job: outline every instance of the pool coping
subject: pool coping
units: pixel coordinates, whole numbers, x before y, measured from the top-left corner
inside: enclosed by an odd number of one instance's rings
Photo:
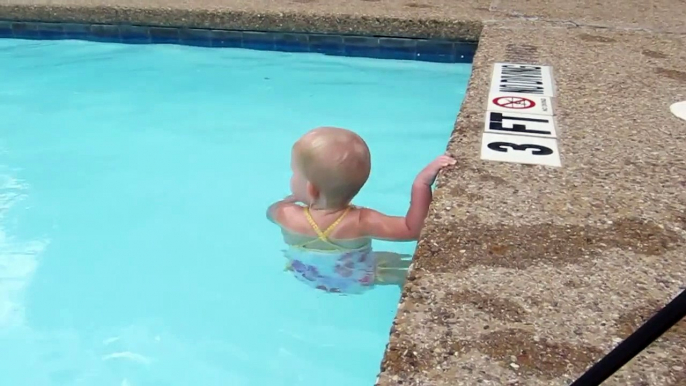
[[[667,160],[639,152],[620,169],[595,164],[589,169],[583,164],[600,158],[588,150],[594,147],[581,133],[608,144],[607,160],[620,159],[632,134],[625,130],[644,116],[650,116],[655,138],[674,137],[678,122],[662,110],[662,103],[677,97],[686,74],[679,70],[686,27],[681,25],[686,6],[663,3],[669,11],[647,11],[635,0],[600,5],[590,0],[571,8],[566,1],[554,0],[512,5],[496,1],[475,0],[462,3],[428,0],[418,3],[388,1],[358,3],[359,10],[345,2],[317,6],[317,1],[166,3],[113,0],[108,5],[86,0],[27,1],[10,0],[0,6],[0,18],[12,20],[104,24],[141,24],[153,26],[289,32],[379,35],[399,37],[480,40],[468,89],[447,150],[459,159],[459,166],[442,174],[391,333],[377,385],[565,385],[646,318],[686,281],[686,265],[683,261],[686,220],[686,200],[676,191],[685,158],[672,153]],[[552,64],[560,94],[554,102],[562,132],[563,167],[558,170],[513,164],[483,162],[478,154],[492,65],[499,61]],[[686,383],[685,361],[686,329],[681,325],[606,384],[677,385]],[[614,101],[629,90],[611,82],[620,75],[641,84],[638,73],[661,87],[649,96],[635,96],[639,103],[627,109]],[[627,258],[639,259],[642,265],[629,275],[613,266]],[[625,214],[637,205],[632,195],[652,198],[651,205]],[[566,308],[546,294],[557,291],[568,292]],[[619,139],[605,135],[608,126],[622,134]],[[661,177],[662,191],[649,190]],[[631,51],[643,59],[632,60],[624,55]],[[622,304],[607,300],[623,295]],[[584,102],[589,98],[596,101],[593,107]],[[596,239],[579,237],[590,232]],[[614,65],[626,57],[624,67]],[[517,200],[524,193],[532,199]],[[613,106],[613,111],[597,106]]]
[[[414,38],[432,38],[455,39],[476,42],[481,32],[482,24],[481,20],[455,20],[435,18],[377,17],[362,15],[320,14],[307,14],[295,11],[267,11],[259,12],[229,8],[219,9],[209,9],[186,7],[173,8],[156,6],[146,7],[123,7],[102,5],[97,3],[84,5],[36,4],[0,4],[0,18],[6,20],[38,22],[80,23],[91,24],[122,24],[164,27],[216,29],[254,31],[289,32],[328,34],[348,34],[397,37]]]

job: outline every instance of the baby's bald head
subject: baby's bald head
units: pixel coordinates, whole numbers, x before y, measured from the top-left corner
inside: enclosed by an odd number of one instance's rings
[[[293,162],[305,179],[317,189],[328,207],[347,205],[360,190],[369,177],[371,165],[369,148],[362,138],[352,131],[340,128],[328,127],[319,127],[308,132],[299,139],[293,146]]]

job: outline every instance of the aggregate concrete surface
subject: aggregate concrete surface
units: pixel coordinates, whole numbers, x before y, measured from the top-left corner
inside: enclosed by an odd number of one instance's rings
[[[377,385],[567,385],[686,286],[686,122],[671,115],[668,105],[686,98],[686,0],[609,0],[605,1],[525,0],[341,0],[0,0],[0,19],[95,22],[287,31],[352,33],[418,37],[456,37],[480,41],[470,84],[447,150],[459,160],[457,166],[442,173],[431,210],[403,293]],[[480,143],[492,65],[502,61],[552,65],[557,95],[555,103],[562,168],[481,161]],[[682,321],[604,384],[686,386],[686,322]]]

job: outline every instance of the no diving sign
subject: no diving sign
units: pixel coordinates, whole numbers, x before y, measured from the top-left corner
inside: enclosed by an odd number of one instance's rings
[[[522,97],[506,96],[497,97],[492,100],[493,103],[500,107],[511,109],[527,109],[535,107],[536,103],[532,100],[527,98]]]
[[[489,102],[486,110],[505,113],[514,112],[539,115],[554,116],[551,100],[552,98],[527,95],[522,95],[502,93],[493,93],[489,95]]]

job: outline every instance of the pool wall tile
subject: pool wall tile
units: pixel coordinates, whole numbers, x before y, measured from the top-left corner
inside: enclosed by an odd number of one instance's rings
[[[51,23],[37,23],[38,25],[37,29],[41,39],[65,39],[65,32],[63,24]]]
[[[279,51],[292,52],[310,52],[310,47],[308,35],[304,34],[292,33],[276,33],[274,37],[274,49]]]
[[[0,21],[0,38],[10,38],[14,36],[12,28],[12,22]]]
[[[65,39],[87,39],[90,34],[90,25],[76,24],[66,23],[62,24],[64,32]]]
[[[273,32],[222,30],[125,25],[61,23],[6,21],[0,20],[0,38],[51,39],[74,39],[133,44],[159,43],[211,47],[226,47],[293,52],[315,52],[331,55],[442,62],[450,63],[457,62],[467,63],[472,61],[477,46],[475,42],[470,42],[390,37]]]
[[[416,43],[417,53],[454,53],[455,47],[453,42],[441,41],[432,41],[425,40],[421,41],[417,41]]]
[[[274,34],[270,33],[262,32],[242,32],[242,47],[244,48],[260,50],[274,50],[275,46],[275,38]]]
[[[120,30],[122,42],[132,44],[147,44],[152,42],[150,34],[150,29],[145,27],[137,26],[124,25],[120,26]]]
[[[381,57],[387,59],[408,60],[412,60],[416,59],[417,42],[415,39],[397,38],[379,38],[379,52]]]
[[[89,31],[91,35],[86,37],[87,39],[92,40],[104,42],[121,42],[121,37],[120,30],[119,26],[111,25],[91,25]]]
[[[14,37],[18,38],[31,39],[41,39],[39,28],[38,30],[39,25],[36,23],[15,22],[11,24]]]
[[[346,56],[363,57],[379,57],[379,38],[375,37],[361,36],[347,36],[343,38],[344,49],[344,53]]]
[[[238,48],[242,47],[242,33],[238,31],[216,30],[211,30],[212,42],[212,47],[228,47]]]
[[[380,39],[376,37],[360,36],[347,36],[343,38],[343,44],[346,46],[351,46],[363,48],[378,48]]]
[[[477,43],[467,42],[455,42],[455,57],[457,62],[473,62],[473,57],[477,47]]]
[[[181,42],[180,37],[180,29],[176,28],[158,27],[152,27],[148,29],[150,35],[152,43],[167,44],[178,44]]]
[[[179,39],[182,44],[195,46],[210,47],[212,46],[212,31],[205,29],[191,29],[185,28],[179,30]]]
[[[320,53],[332,55],[344,55],[343,36],[338,35],[313,34],[309,36],[310,51]]]

